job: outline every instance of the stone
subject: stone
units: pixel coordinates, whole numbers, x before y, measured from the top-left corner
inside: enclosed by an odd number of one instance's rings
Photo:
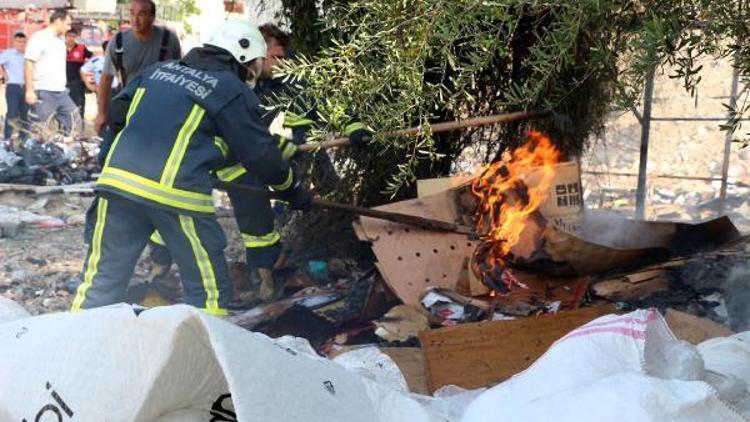
[[[37,200],[27,208],[28,210],[33,211],[38,211],[42,210],[46,206],[48,202],[48,198],[41,198]]]
[[[65,282],[65,287],[67,291],[71,293],[75,293],[78,287],[81,283],[81,282],[80,278],[76,277],[69,277]]]
[[[0,222],[0,238],[4,237],[9,238],[15,237],[20,231],[20,222],[7,221],[5,222]]]
[[[11,282],[16,283],[22,283],[26,281],[29,277],[29,273],[27,271],[21,270],[17,270],[12,272],[11,277]]]
[[[84,225],[85,223],[85,214],[81,213],[79,214],[75,214],[68,217],[66,221],[66,224],[71,225]]]
[[[670,200],[672,200],[678,195],[674,191],[669,189],[663,188],[656,188],[655,190],[657,194],[663,198]]]

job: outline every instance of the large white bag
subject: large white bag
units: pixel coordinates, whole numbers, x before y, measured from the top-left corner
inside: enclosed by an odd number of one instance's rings
[[[130,306],[119,305],[74,314],[64,313],[16,319],[0,324],[0,421],[130,422],[257,421],[422,421],[439,420],[405,394],[380,385],[325,359],[300,352],[260,334],[253,333],[184,305],[150,309],[137,316]]]
[[[31,316],[29,312],[25,310],[22,306],[11,300],[0,296],[0,324],[14,320],[24,318]]]
[[[701,343],[698,348],[705,362],[706,369],[725,375],[730,375],[735,376],[750,386],[750,332],[745,332],[731,336],[712,339]]]
[[[573,331],[558,341],[526,371],[490,389],[470,404],[462,419],[463,422],[500,422],[553,421],[558,422],[603,421],[673,422],[747,421],[735,407],[721,400],[713,387],[702,380],[705,375],[702,360],[694,347],[677,341],[658,312],[651,310],[643,310],[620,316],[611,315],[600,318]]]

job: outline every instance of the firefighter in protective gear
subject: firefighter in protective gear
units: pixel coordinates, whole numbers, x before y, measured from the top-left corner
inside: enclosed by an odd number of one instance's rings
[[[255,77],[265,54],[265,44],[256,27],[241,20],[226,20],[204,46],[192,50],[183,60],[158,63],[136,76],[113,101],[110,120],[115,136],[106,139],[102,147],[106,158],[96,186],[98,205],[94,214],[94,229],[83,271],[83,283],[78,287],[71,311],[114,303],[121,300],[137,260],[154,230],[158,230],[179,267],[185,294],[185,302],[212,314],[223,315],[232,294],[223,252],[227,242],[213,212],[211,173],[229,160],[238,162],[279,193],[296,209],[309,209],[310,196],[301,186],[261,119],[260,102],[245,82],[249,74]]]
[[[338,176],[326,151],[322,150],[299,157],[295,155],[299,146],[307,141],[311,129],[323,122],[327,122],[335,130],[349,137],[355,148],[367,143],[370,133],[366,126],[343,109],[321,116],[316,107],[309,108],[309,101],[299,96],[296,88],[283,78],[274,77],[273,72],[277,60],[289,58],[294,55],[290,48],[288,35],[273,25],[267,24],[259,27],[268,47],[262,73],[254,90],[263,104],[274,104],[274,99],[289,94],[289,98],[298,98],[297,103],[287,110],[271,109],[264,114],[264,120],[270,125],[270,132],[277,137],[283,156],[298,162],[300,168],[312,167],[312,177],[316,190],[320,192],[332,191],[338,181]],[[276,293],[268,287],[273,285],[272,272],[274,265],[282,260],[282,245],[279,232],[275,227],[273,209],[269,200],[257,196],[251,197],[229,188],[228,194],[232,202],[246,250],[246,261],[251,272],[257,272],[261,282],[259,294],[263,299]],[[219,170],[217,174],[220,180],[259,187],[263,186],[258,178],[241,168]],[[304,84],[303,80],[295,84]]]
[[[282,249],[281,236],[274,223],[275,214],[268,199],[257,195],[251,196],[230,188],[228,192],[246,251],[246,262],[251,273],[256,273],[260,281],[259,297],[264,300],[272,299],[277,293],[272,276],[272,270],[282,259]],[[365,125],[342,110],[322,119],[317,110],[313,109],[300,114],[276,109],[265,109],[262,120],[269,126],[269,132],[276,137],[280,151],[285,159],[293,159],[299,146],[307,141],[309,130],[323,120],[329,122],[334,128],[348,136],[355,147],[367,144],[371,133]],[[263,104],[272,104],[274,98],[293,92],[294,88],[285,79],[272,77],[276,60],[290,57],[292,53],[289,47],[289,36],[273,25],[267,24],[259,28],[268,47],[264,63],[254,90]],[[312,156],[314,172],[313,179],[316,187],[323,191],[331,190],[338,179],[328,154],[323,149]],[[216,175],[219,180],[263,188],[263,182],[239,164],[219,170]],[[165,273],[171,264],[171,257],[156,233],[151,239],[151,257],[154,264],[152,273]],[[296,104],[295,111],[305,109],[301,102]]]
[[[274,223],[275,213],[268,198],[256,195],[246,195],[241,191],[229,188],[227,192],[233,206],[236,219],[246,251],[246,263],[250,271],[256,271],[260,281],[259,297],[263,300],[272,299],[277,293],[272,276],[273,269],[282,259],[283,247],[280,234]],[[299,117],[289,113],[281,113],[276,115],[270,126],[270,131],[277,137],[279,148],[285,158],[294,159],[299,144],[304,143],[308,132],[318,121],[307,117]],[[241,166],[234,166],[217,171],[217,177],[223,181],[258,187],[263,187],[262,181]],[[363,124],[346,116],[342,120],[347,123],[337,126],[342,128],[342,132],[349,136],[355,146],[367,141],[355,136],[369,136],[370,132],[366,130]],[[312,158],[315,166],[319,165],[323,169],[330,167],[331,175],[322,174],[321,179],[326,178],[330,181],[331,177],[337,178],[327,154],[323,151]]]

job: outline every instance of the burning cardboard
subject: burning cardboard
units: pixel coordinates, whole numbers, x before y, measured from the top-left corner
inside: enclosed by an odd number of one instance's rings
[[[525,145],[489,167],[470,182],[430,196],[381,206],[376,209],[406,213],[464,225],[474,222],[477,234],[473,238],[460,234],[429,231],[363,217],[356,227],[360,239],[372,242],[379,268],[387,283],[404,303],[416,305],[427,290],[434,287],[453,289],[477,279],[495,291],[506,294],[512,291],[536,291],[533,298],[563,302],[551,291],[562,286],[567,291],[581,292],[575,285],[586,282],[580,277],[604,273],[618,269],[637,268],[697,250],[714,248],[739,236],[739,232],[726,217],[696,225],[677,223],[633,221],[607,213],[583,212],[578,164],[574,162],[559,163],[561,155],[546,136],[532,131]],[[580,295],[574,294],[568,308],[576,308]],[[536,281],[535,288],[521,279]]]
[[[552,183],[555,174],[554,167],[559,161],[560,154],[548,138],[537,132],[530,132],[528,143],[512,152],[509,158],[493,164],[472,181],[471,190],[476,200],[475,216],[477,229],[482,243],[474,254],[472,270],[487,284],[496,288],[500,287],[505,293],[512,285],[512,279],[503,276],[503,270],[509,267],[508,262],[512,249],[522,240],[521,236],[529,226],[528,222],[547,198],[547,192]],[[531,174],[538,175],[532,184],[527,178]],[[501,280],[502,284],[493,283]],[[524,240],[531,238],[527,236]]]

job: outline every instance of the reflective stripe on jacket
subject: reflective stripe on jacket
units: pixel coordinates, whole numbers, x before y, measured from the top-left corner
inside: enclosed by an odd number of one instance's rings
[[[292,173],[260,118],[260,106],[257,97],[237,76],[227,71],[199,70],[174,61],[157,64],[139,74],[115,100],[126,102],[119,131],[111,142],[97,186],[97,190],[108,191],[151,204],[189,213],[213,213],[211,172],[219,168],[228,158],[250,169],[268,184],[286,187]]]

